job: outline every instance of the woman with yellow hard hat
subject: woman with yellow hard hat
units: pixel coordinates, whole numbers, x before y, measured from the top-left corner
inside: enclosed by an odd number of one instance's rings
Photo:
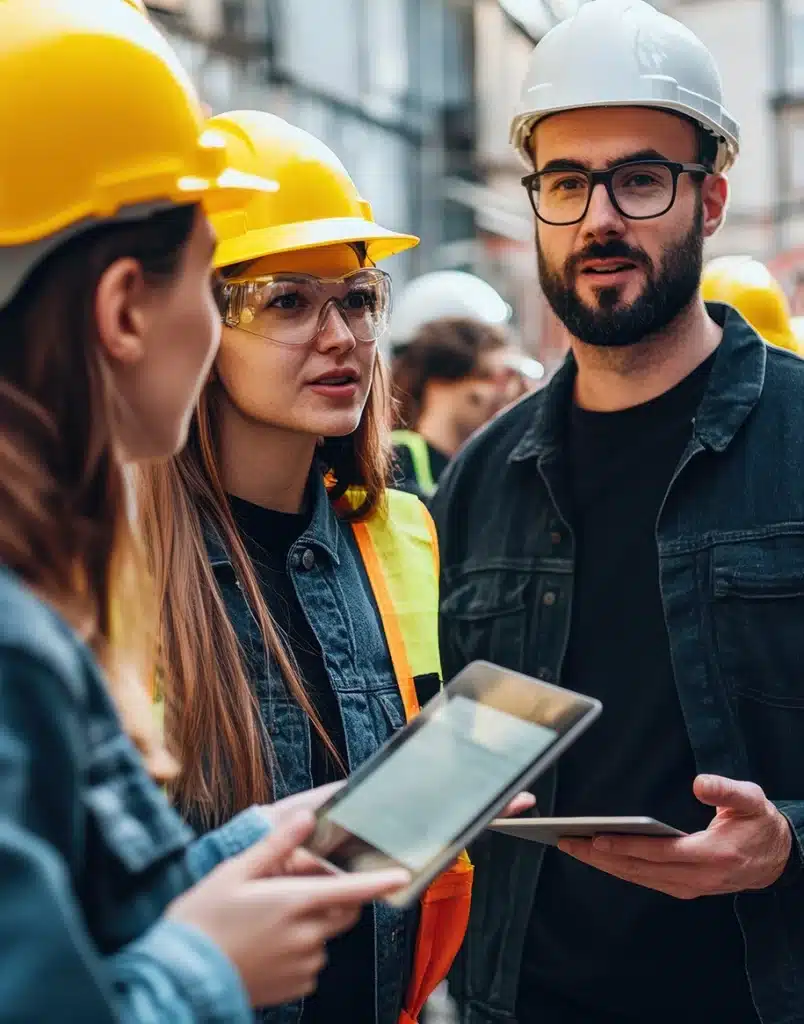
[[[216,252],[223,337],[217,360],[192,425],[188,447],[170,463],[144,471],[138,505],[162,605],[161,633],[167,742],[182,766],[170,792],[190,821],[204,828],[218,824],[249,804],[339,780],[370,757],[439,686],[437,553],[430,515],[414,495],[386,490],[389,462],[386,374],[376,346],[390,317],[390,279],[375,264],[418,243],[416,238],[380,227],[337,156],[313,136],[268,113],[241,111],[218,116],[210,123],[225,134],[238,168],[278,180],[279,193],[255,198],[244,210],[214,218],[224,238]],[[302,1005],[265,1014],[264,1021],[415,1022],[426,997],[447,971],[464,935],[473,869],[464,855],[414,915],[378,905],[364,914],[357,928],[331,945],[317,993]]]
[[[252,196],[277,184],[233,169],[221,134],[206,128],[195,96],[172,51],[146,19],[119,0],[4,0],[0,4],[0,130],[7,152],[0,166],[0,947],[3,951],[0,1016],[8,1021],[153,1022],[180,1024],[249,1021],[251,1004],[280,1003],[310,990],[322,963],[325,941],[356,919],[360,903],[405,882],[405,877],[279,878],[312,826],[308,799],[267,811],[255,808],[197,843],[152,779],[170,777],[174,767],[152,725],[152,708],[140,682],[147,637],[137,629],[145,601],[126,503],[124,463],[168,456],[184,442],[190,414],[217,348],[220,329],[209,280],[214,239],[206,214],[233,215]]]

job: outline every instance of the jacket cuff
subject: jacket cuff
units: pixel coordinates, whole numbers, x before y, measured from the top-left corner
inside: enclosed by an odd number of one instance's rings
[[[254,806],[236,816],[223,826],[203,836],[189,846],[186,856],[186,863],[194,879],[199,880],[225,860],[242,852],[267,835],[271,830],[270,820],[260,806]]]
[[[792,842],[790,854],[786,865],[781,875],[769,888],[770,890],[786,888],[800,880],[804,873],[804,844],[801,839],[804,834],[804,802],[798,801],[783,801],[774,803],[777,808],[784,816],[788,822],[791,832]]]
[[[167,1009],[177,998],[192,1011],[193,1019],[204,1024],[252,1024],[253,1012],[238,971],[215,943],[200,931],[172,920],[162,919],[139,940],[126,947],[114,958],[119,976],[125,976],[127,964],[135,971],[140,984],[148,975],[150,965],[154,968],[153,989],[163,998]],[[167,978],[173,990],[170,995],[164,991],[164,983]]]

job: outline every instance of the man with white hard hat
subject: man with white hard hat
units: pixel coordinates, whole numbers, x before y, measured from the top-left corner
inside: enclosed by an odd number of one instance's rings
[[[436,320],[448,319],[467,319],[493,327],[503,327],[510,319],[512,310],[499,293],[486,281],[469,273],[453,270],[444,270],[423,274],[409,282],[396,300],[390,331],[392,348],[396,351],[406,347],[423,327]]]
[[[534,213],[542,289],[566,331],[571,353],[548,386],[509,409],[466,446],[443,478],[433,505],[442,555],[442,661],[447,679],[474,659],[487,659],[596,696],[605,705],[601,719],[536,784],[539,812],[548,816],[651,816],[687,834],[679,838],[604,836],[546,846],[494,833],[476,845],[472,918],[451,984],[466,1024],[627,1024],[802,1024],[804,1020],[804,455],[804,360],[766,343],[733,308],[704,302],[699,294],[704,242],[723,222],[728,194],[726,172],[738,154],[739,127],[726,110],[714,58],[690,31],[641,0],[592,0],[544,37],[533,56],[511,138],[530,169],[522,181]]]

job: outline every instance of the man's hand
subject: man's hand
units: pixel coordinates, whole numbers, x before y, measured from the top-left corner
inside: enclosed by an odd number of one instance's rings
[[[706,831],[679,838],[601,836],[591,840],[561,840],[560,849],[583,862],[622,879],[683,899],[766,888],[776,881],[785,869],[792,849],[793,836],[790,824],[756,784],[702,774],[694,782],[694,793],[700,802],[716,808],[715,816]]]

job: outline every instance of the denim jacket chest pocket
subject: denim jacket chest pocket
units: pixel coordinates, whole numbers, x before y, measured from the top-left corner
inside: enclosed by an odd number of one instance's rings
[[[558,675],[571,601],[571,564],[552,559],[498,559],[477,567],[464,567],[444,572],[445,584],[441,610],[449,642],[464,664],[479,658],[495,661],[516,670],[534,673],[549,681]]]
[[[140,934],[144,922],[150,922],[163,911],[170,899],[190,883],[183,852],[194,835],[164,799],[159,789],[147,774],[128,737],[118,732],[110,732],[107,738],[100,739],[90,752],[82,798],[86,815],[85,912],[93,937],[104,952],[114,951]]]
[[[792,795],[780,790],[790,778],[801,777],[804,767],[804,753],[793,740],[804,731],[804,665],[800,656],[804,617],[804,523],[780,535],[751,538],[732,544],[716,545],[712,552],[711,571],[712,620],[719,670],[745,739],[747,753],[753,776],[774,799]]]
[[[515,668],[523,663],[527,613],[526,599],[531,581],[531,573],[514,565],[490,563],[481,567],[445,571],[445,594],[441,603],[441,615],[445,621],[450,643],[459,653],[462,661],[467,663],[481,656],[492,661],[503,661]]]

